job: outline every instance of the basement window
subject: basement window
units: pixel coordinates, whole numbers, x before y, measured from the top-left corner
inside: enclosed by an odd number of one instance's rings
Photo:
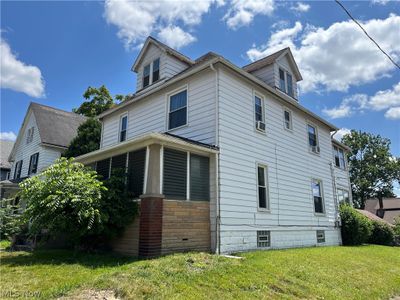
[[[317,243],[324,243],[325,241],[325,231],[323,230],[318,230],[316,231]]]
[[[257,231],[257,247],[262,248],[270,247],[270,231]]]

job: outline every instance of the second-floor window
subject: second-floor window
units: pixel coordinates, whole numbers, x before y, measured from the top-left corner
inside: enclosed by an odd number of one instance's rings
[[[345,169],[345,155],[343,149],[341,149],[335,146],[333,146],[334,154],[334,158],[335,166],[342,169]]]
[[[122,115],[120,119],[120,126],[119,141],[122,142],[126,140],[127,132],[127,125],[128,119],[127,115]]]
[[[312,191],[314,203],[314,212],[318,214],[323,214],[324,212],[324,203],[322,191],[322,182],[319,180],[313,179],[312,182]]]
[[[147,87],[150,83],[150,64],[149,64],[145,66],[143,70],[143,88]]]
[[[21,160],[19,161],[17,161],[15,166],[14,175],[14,179],[18,179],[21,178],[21,173],[23,161]]]
[[[29,167],[28,174],[28,175],[35,174],[37,173],[38,165],[39,153],[36,153],[32,155],[31,154]]]
[[[307,128],[308,130],[308,141],[310,150],[315,153],[319,153],[319,147],[317,130],[315,126],[308,124]]]
[[[287,110],[284,110],[284,124],[286,129],[291,130],[292,128],[292,119],[291,112]]]
[[[168,128],[169,130],[186,125],[187,123],[187,90],[183,90],[169,97],[169,101],[168,122]]]
[[[265,131],[265,126],[264,107],[264,102],[262,98],[258,96],[256,96],[254,97],[255,109],[255,113],[256,129],[260,131]]]
[[[30,129],[29,127],[26,138],[26,143],[28,144],[33,141],[34,129],[34,127],[31,127]]]
[[[340,203],[348,203],[348,204],[350,203],[349,192],[346,190],[342,189],[338,188],[340,189],[337,189],[337,195],[339,204]]]
[[[269,210],[268,190],[268,184],[267,167],[262,165],[258,165],[257,175],[258,187],[258,207],[265,210],[265,209]]]

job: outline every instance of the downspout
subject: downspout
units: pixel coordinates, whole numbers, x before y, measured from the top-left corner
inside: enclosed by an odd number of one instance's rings
[[[215,161],[216,175],[215,179],[216,191],[216,244],[216,250],[217,254],[221,254],[221,248],[220,225],[221,221],[220,216],[220,188],[219,184],[220,180],[220,165],[219,152],[215,156]],[[215,92],[216,96],[215,101],[215,144],[219,147],[219,72],[214,68],[214,63],[210,63],[210,68],[215,74],[215,88],[216,88]]]
[[[331,173],[332,181],[333,194],[335,211],[335,227],[339,227],[339,209],[337,196],[336,179],[334,169],[332,161],[329,165],[330,165],[330,169]]]

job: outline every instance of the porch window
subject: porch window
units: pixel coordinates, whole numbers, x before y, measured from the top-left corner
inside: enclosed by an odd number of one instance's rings
[[[187,199],[187,154],[188,153],[170,149],[164,149],[164,156],[163,179],[163,193],[167,198],[172,199],[183,200]]]
[[[112,176],[114,172],[123,172],[124,175],[126,171],[127,155],[126,153],[120,155],[112,157],[111,160],[111,174]]]
[[[187,124],[187,90],[183,90],[169,97],[169,108],[168,129],[170,130]]]
[[[145,66],[143,70],[143,88],[147,87],[150,83],[150,64],[149,64]]]
[[[314,205],[314,212],[318,214],[323,214],[324,212],[324,204],[322,192],[322,182],[319,180],[313,179],[312,182],[312,190]]]
[[[105,180],[109,178],[110,174],[110,158],[96,162],[96,171],[101,177],[101,179]]]
[[[122,142],[126,140],[127,132],[127,125],[128,119],[127,115],[123,115],[120,119],[120,128],[119,141]]]
[[[21,178],[21,172],[22,168],[23,160],[19,160],[21,161],[17,161],[15,166],[14,175],[14,179],[18,179]]]
[[[131,152],[129,152],[128,157],[128,188],[127,186],[128,191],[132,193],[134,198],[138,198],[139,196],[143,194],[144,180],[145,167],[146,155],[146,148],[138,150]]]
[[[39,153],[34,153],[36,154],[31,155],[30,160],[29,168],[28,172],[28,175],[35,174],[37,173],[38,163]]]
[[[191,154],[190,155],[190,200],[200,200],[209,201],[210,196],[209,193],[209,158],[207,157]]]

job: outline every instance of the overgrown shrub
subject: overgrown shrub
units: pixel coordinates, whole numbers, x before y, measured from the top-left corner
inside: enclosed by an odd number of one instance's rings
[[[51,235],[55,235],[62,234],[68,237],[72,243],[77,244],[87,235],[102,232],[105,215],[101,210],[102,204],[102,193],[105,189],[102,182],[97,179],[97,173],[86,168],[82,164],[75,162],[71,159],[61,158],[41,173],[37,175],[27,179],[20,183],[21,190],[20,192],[21,200],[26,202],[26,208],[24,212],[24,218],[30,222],[30,234],[37,234],[45,230]]]
[[[340,214],[342,225],[341,229],[343,245],[360,245],[364,243],[368,242],[372,229],[372,225],[369,219],[359,213],[352,207],[346,204],[342,204],[340,207]]]
[[[7,239],[11,239],[14,234],[20,233],[22,225],[21,216],[19,212],[19,206],[13,204],[13,199],[2,199],[0,207],[0,240]]]
[[[394,230],[387,224],[383,222],[377,221],[373,221],[372,224],[372,230],[371,235],[369,241],[369,243],[373,244],[384,245],[393,245],[394,241]]]

